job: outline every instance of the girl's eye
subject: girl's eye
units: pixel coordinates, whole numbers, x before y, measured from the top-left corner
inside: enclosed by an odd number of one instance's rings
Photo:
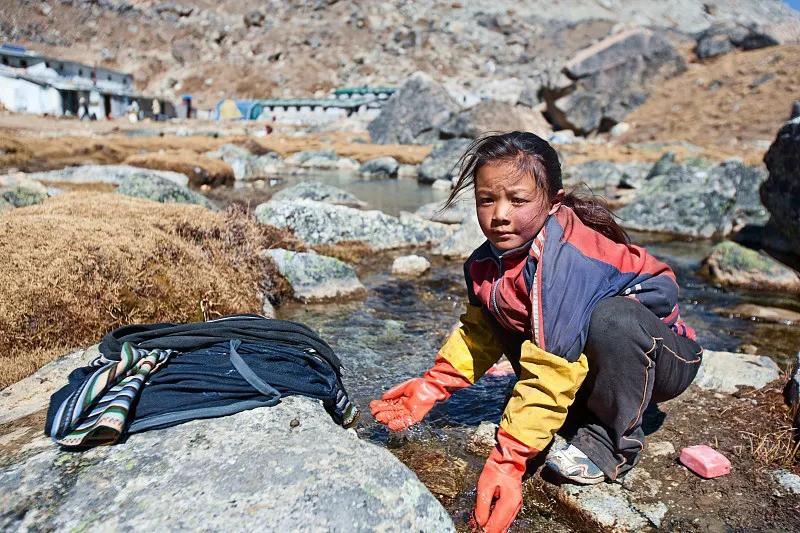
[[[512,204],[519,205],[520,205],[524,204],[528,202],[528,200],[523,198],[512,198],[511,200]]]
[[[491,204],[493,200],[491,198],[483,197],[485,198],[480,198],[479,201],[480,205],[486,205]]]

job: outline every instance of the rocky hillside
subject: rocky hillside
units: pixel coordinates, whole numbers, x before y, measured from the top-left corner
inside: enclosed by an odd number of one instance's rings
[[[165,2],[149,0],[85,0],[15,1],[0,1],[0,41],[16,42],[45,53],[133,72],[139,90],[173,96],[191,92],[202,105],[211,105],[223,96],[262,97],[325,93],[333,87],[358,84],[397,84],[419,69],[442,81],[472,92],[495,94],[510,83],[522,89],[532,80],[536,85],[558,73],[566,57],[604,37],[618,24],[666,28],[673,41],[683,42],[717,22],[735,22],[758,26],[780,42],[792,42],[800,38],[800,16],[778,0],[673,0],[656,2],[641,0],[565,0],[555,3],[547,0],[474,2],[433,0],[401,1],[273,0],[257,3],[242,0]]]

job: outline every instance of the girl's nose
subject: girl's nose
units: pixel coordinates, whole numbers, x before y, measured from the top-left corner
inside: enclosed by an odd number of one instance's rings
[[[508,220],[509,206],[507,202],[499,201],[495,203],[495,208],[493,214],[493,220],[497,222],[505,222]]]

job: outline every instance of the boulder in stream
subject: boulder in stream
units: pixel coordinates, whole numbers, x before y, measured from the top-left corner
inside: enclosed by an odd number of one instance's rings
[[[724,241],[713,248],[709,256],[705,259],[701,268],[701,272],[715,282],[724,285],[756,290],[793,293],[800,294],[800,275],[762,252],[755,251],[730,241]]]
[[[365,175],[378,177],[382,176],[389,177],[397,177],[398,171],[400,165],[396,159],[390,156],[385,156],[367,160],[359,167],[359,172]]]
[[[409,255],[395,258],[392,265],[392,273],[396,275],[409,276],[419,276],[430,270],[430,262],[424,257],[416,255]]]
[[[271,249],[264,252],[275,264],[280,274],[290,283],[295,297],[305,302],[330,300],[356,296],[364,293],[365,289],[351,266],[337,259],[313,253],[291,251],[283,249]]]

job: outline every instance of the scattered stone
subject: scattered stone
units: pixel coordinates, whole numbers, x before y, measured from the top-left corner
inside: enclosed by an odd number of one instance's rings
[[[483,421],[469,437],[467,441],[466,448],[468,452],[481,456],[488,456],[491,451],[495,446],[496,442],[496,432],[499,424]]]
[[[358,278],[354,269],[349,265],[335,258],[325,256],[312,252],[296,252],[283,249],[271,249],[264,252],[275,264],[280,274],[290,283],[295,297],[305,302],[329,300],[335,298],[357,296],[365,293],[365,288]]]
[[[359,440],[354,434],[335,424],[319,402],[299,395],[283,398],[277,406],[244,411],[230,416],[193,421],[173,427],[136,434],[114,446],[97,447],[82,453],[61,451],[46,436],[36,437],[18,462],[0,469],[0,508],[4,509],[4,529],[75,530],[87,527],[87,516],[94,524],[112,524],[120,530],[155,530],[171,523],[190,530],[250,531],[254,530],[295,531],[301,521],[304,529],[316,531],[455,531],[450,516],[442,506],[409,469],[384,448]],[[292,429],[289,422],[302,419],[302,424]],[[176,487],[188,497],[175,498]],[[62,490],[66,485],[82,490]],[[131,512],[131,502],[136,502],[136,512]],[[123,486],[125,498],[119,497]]]
[[[360,173],[371,176],[380,176],[395,177],[398,175],[399,163],[395,158],[388,156],[368,160],[360,166],[359,171]]]
[[[769,215],[758,200],[757,191],[766,176],[761,168],[745,166],[740,162],[731,160],[715,166],[704,160],[690,160],[682,164],[669,165],[666,161],[658,161],[648,179],[637,189],[635,198],[618,212],[622,225],[629,229],[705,238],[724,236],[748,224],[763,224]],[[664,172],[653,176],[653,171]]]
[[[749,50],[778,45],[778,39],[755,27],[729,22],[713,23],[709,28],[699,34],[696,40],[695,53],[699,59],[707,59],[728,53],[737,48]]]
[[[485,133],[492,132],[523,131],[531,132],[545,138],[553,132],[551,126],[540,112],[525,106],[519,106],[493,100],[485,100],[454,115],[441,129],[440,137],[444,139],[457,138],[465,138],[474,139]]]
[[[276,201],[290,201],[296,199],[304,199],[358,208],[363,208],[367,206],[366,202],[360,200],[352,194],[336,187],[315,181],[301,182],[295,185],[282,189],[273,195],[272,199]]]
[[[790,494],[796,495],[800,495],[800,476],[792,473],[784,469],[780,469],[773,471],[772,475],[776,482],[786,491]]]
[[[411,276],[420,276],[430,269],[430,263],[426,258],[416,255],[415,255],[397,257],[393,262],[392,267],[392,273],[396,275]]]
[[[737,392],[739,387],[746,386],[760,389],[780,376],[780,368],[770,357],[718,351],[705,350],[702,363],[694,382],[699,387],[705,390],[709,390],[731,394]]]
[[[263,26],[266,17],[264,13],[259,10],[252,10],[243,15],[243,21],[246,28],[255,27],[259,27]]]
[[[418,179],[419,171],[419,166],[417,165],[404,164],[399,166],[397,174],[397,178]]]
[[[574,131],[568,129],[556,131],[549,136],[548,141],[552,144],[561,145],[573,144],[578,141]]]
[[[467,139],[451,139],[446,141],[435,144],[433,149],[429,155],[425,158],[419,167],[419,175],[418,180],[422,183],[432,183],[438,180],[445,180],[449,181],[453,178],[457,176],[458,170],[457,166],[460,159],[472,142]]]
[[[679,459],[681,463],[694,473],[706,479],[716,478],[730,473],[731,467],[730,461],[722,454],[707,445],[697,445],[682,448]]]
[[[764,160],[770,175],[760,188],[761,200],[770,213],[773,225],[791,244],[795,252],[800,246],[800,116],[784,124],[765,156]]]
[[[800,276],[793,270],[785,266],[763,253],[749,249],[731,241],[725,241],[716,245],[701,266],[701,272],[715,282],[724,285],[759,290],[782,292],[800,293]]]
[[[664,456],[669,456],[675,454],[676,451],[674,446],[671,442],[667,441],[660,441],[658,442],[648,442],[647,445],[646,450],[648,454],[655,457]]]
[[[215,150],[204,154],[204,156],[223,160],[232,167],[236,180],[251,180],[277,174],[282,168],[282,160],[278,154],[274,152],[270,152],[259,156],[255,155],[245,148],[234,144],[226,143]]]
[[[777,323],[788,325],[800,325],[800,313],[786,309],[776,307],[764,306],[754,304],[744,303],[728,308],[718,308],[714,310],[715,313],[732,316],[755,319],[766,322]],[[740,349],[746,352],[743,345]]]
[[[47,187],[23,173],[0,175],[0,200],[7,206],[6,210],[10,209],[35,205],[42,202],[50,195]]]
[[[116,192],[128,196],[146,199],[162,203],[179,203],[200,205],[210,209],[214,209],[213,204],[203,195],[191,190],[187,187],[161,177],[152,175],[146,172],[138,174],[131,174],[122,180]]]
[[[403,144],[428,144],[438,138],[438,130],[449,118],[451,114],[459,111],[459,106],[446,89],[425,73],[417,72],[410,76],[382,108],[380,114],[369,124],[368,129],[372,142],[380,144],[398,143]]]
[[[583,134],[609,128],[624,119],[627,114],[645,101],[652,85],[685,70],[685,62],[668,40],[660,34],[646,29],[637,28],[612,35],[576,54],[564,67],[564,72],[574,82],[568,89],[546,87],[543,91],[547,105],[548,115],[556,126]]]
[[[259,205],[255,211],[255,215],[260,222],[281,228],[293,229],[295,235],[311,245],[324,244],[332,244],[348,241],[362,242],[374,249],[380,250],[440,243],[453,232],[447,225],[430,222],[409,214],[394,217],[375,210],[367,211],[303,199],[287,201],[272,201]]]
[[[572,166],[564,166],[562,178],[565,185],[576,185],[582,183],[587,185],[594,193],[609,196],[618,188],[640,188],[650,167],[647,163],[618,163],[602,160],[595,160]]]
[[[609,132],[612,137],[618,138],[624,135],[629,131],[631,127],[629,123],[625,122],[619,122],[612,127]]]

